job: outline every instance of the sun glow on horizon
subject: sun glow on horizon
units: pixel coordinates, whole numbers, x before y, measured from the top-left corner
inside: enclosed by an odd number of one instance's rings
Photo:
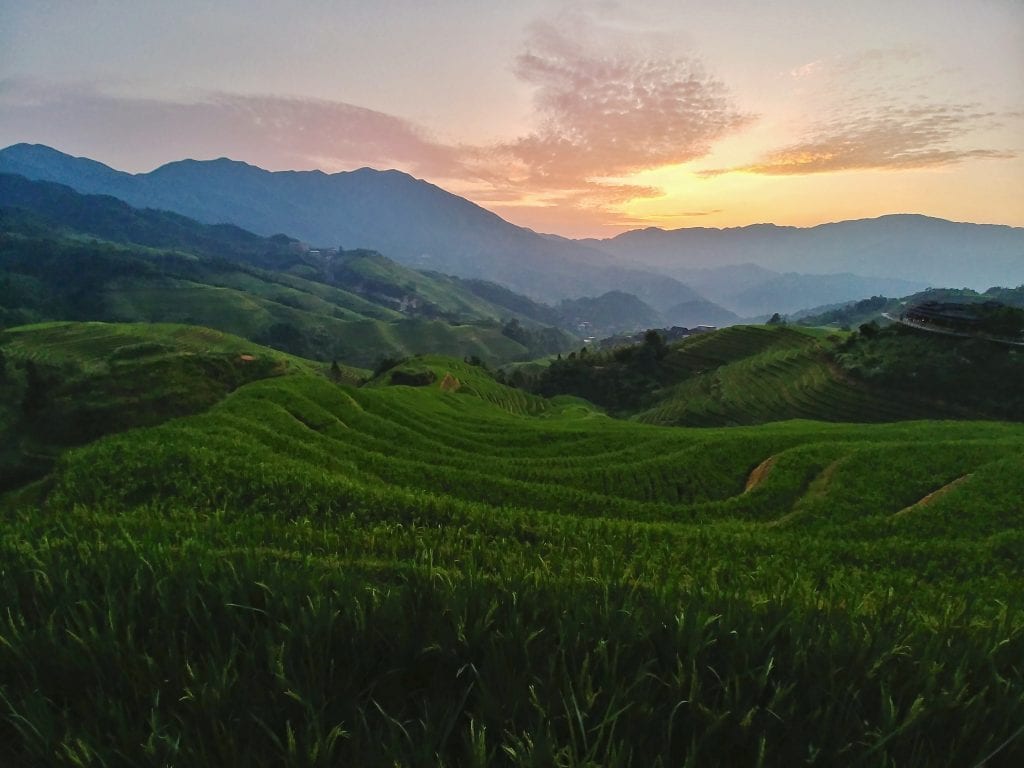
[[[792,0],[738,10],[723,3],[698,13],[679,2],[552,4],[541,1],[473,9],[447,0],[389,15],[367,5],[345,10],[323,3],[303,14],[227,0],[212,9],[198,0],[180,0],[185,7],[157,4],[125,14],[116,3],[23,3],[6,16],[0,56],[7,67],[0,81],[0,144],[40,143],[135,173],[183,158],[231,157],[270,170],[397,168],[471,200],[519,224],[565,236],[609,236],[633,227],[736,226],[765,222],[800,226],[912,211],[954,220],[1024,225],[1024,5],[997,0],[928,0],[869,0],[837,7]],[[302,46],[278,46],[282,30]],[[453,44],[421,46],[422,41],[442,39]],[[201,36],[182,17],[202,26]],[[241,17],[249,34],[237,34]]]

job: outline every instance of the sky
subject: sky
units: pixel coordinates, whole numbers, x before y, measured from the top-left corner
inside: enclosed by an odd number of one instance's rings
[[[480,0],[313,0],[123,1],[108,0],[0,0],[0,147],[19,142],[40,143],[136,173],[180,159],[229,157],[273,170],[397,168],[469,198],[517,224],[570,237],[605,237],[639,227],[739,226],[764,222],[800,226],[893,213],[919,213],[956,220],[1024,226],[1024,0],[758,0],[635,0],[631,2],[496,2]]]

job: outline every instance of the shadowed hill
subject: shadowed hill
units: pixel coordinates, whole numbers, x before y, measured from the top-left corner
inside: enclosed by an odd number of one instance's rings
[[[410,317],[325,285],[244,267],[230,262],[209,262],[180,254],[148,251],[108,243],[0,234],[0,321],[11,326],[48,319],[197,323],[305,357],[371,367],[378,358],[434,351],[476,356],[493,364],[534,356],[527,346],[505,334],[498,322],[454,323],[439,319]],[[541,347],[537,355],[551,351]]]
[[[794,418],[841,422],[878,422],[941,417],[964,413],[953,405],[879,387],[872,387],[847,375],[832,360],[830,352],[833,345],[789,329],[763,329],[755,327],[736,327],[679,345],[675,353],[686,360],[693,375],[653,395],[655,404],[635,417],[647,423],[701,426],[719,426],[762,423]]]
[[[110,195],[84,195],[63,184],[33,181],[18,175],[0,173],[0,206],[33,212],[50,224],[102,239],[164,249],[178,249],[206,256],[231,259],[283,271],[294,264],[300,263],[304,248],[296,241],[283,235],[266,238],[229,224],[205,225],[187,217],[164,210],[138,209]]]
[[[298,373],[328,375],[341,382],[358,383],[363,372],[351,368],[312,363],[212,329],[178,325],[82,323],[50,323],[20,327],[0,332],[0,444],[0,490],[6,490],[46,471],[59,451],[112,432],[161,423],[175,417],[202,411],[241,385],[262,378]]]
[[[849,330],[866,323],[875,322],[885,325],[889,322],[883,315],[898,316],[909,308],[928,301],[950,302],[967,304],[996,301],[1011,307],[1024,308],[1024,284],[1015,288],[992,287],[982,293],[969,289],[931,289],[898,298],[888,298],[884,296],[875,296],[855,302],[844,303],[837,306],[817,308],[799,315],[798,324],[806,326],[837,326]]]
[[[537,309],[542,316],[547,308],[505,289],[510,299],[497,305],[467,289],[461,280],[437,273],[428,274],[408,268],[372,251],[313,250],[285,234],[265,238],[231,225],[208,225],[168,211],[133,208],[116,198],[102,195],[83,195],[64,185],[29,180],[21,176],[0,173],[0,227],[6,231],[23,231],[37,236],[62,231],[70,235],[89,235],[105,240],[163,250],[181,251],[219,261],[227,260],[324,283],[370,300],[353,299],[361,313],[380,318],[382,313],[365,310],[375,304],[413,316],[438,317],[451,320],[497,320],[512,317],[532,323],[539,319],[530,313]]]
[[[879,422],[931,418],[1024,418],[1024,405],[1014,384],[1024,375],[1024,357],[1004,347],[968,339],[924,338],[900,330],[849,337],[781,326],[735,326],[668,345],[654,332],[641,344],[557,360],[530,375],[518,374],[516,381],[544,395],[569,394],[584,397],[615,412],[649,423],[667,425],[712,426],[749,425],[796,418],[836,422]]]

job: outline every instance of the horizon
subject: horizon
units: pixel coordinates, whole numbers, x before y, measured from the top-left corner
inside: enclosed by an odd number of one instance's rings
[[[319,169],[268,169],[248,161],[226,156],[207,158],[186,157],[164,163],[148,170],[132,171],[121,169],[96,158],[72,155],[50,145],[28,142],[20,142],[0,148],[0,153],[19,146],[44,149],[79,160],[86,160],[98,163],[116,172],[137,176],[146,175],[175,164],[184,162],[207,163],[223,161],[244,165],[268,173],[319,173],[329,176],[353,173],[365,170],[381,173],[398,173],[408,176],[418,182],[429,184],[447,193],[462,197],[428,179],[421,178],[400,169],[367,166],[330,172]],[[897,217],[916,217],[961,224],[1002,227],[1021,229],[1022,225],[1007,224],[1002,222],[970,221],[944,218],[913,211],[893,211],[870,216],[846,219],[832,219],[800,225],[768,221],[760,221],[720,226],[694,225],[674,227],[664,227],[656,225],[638,226],[609,235],[605,239],[611,239],[619,235],[647,231],[674,232],[684,230],[702,230],[723,231],[761,227],[806,230],[828,225]],[[518,224],[476,201],[463,197],[467,201],[489,212],[494,213],[507,222],[530,230],[542,236],[553,236],[581,242],[593,239],[602,239],[597,236],[583,236],[575,237],[533,229],[526,225]]]
[[[569,238],[608,237],[634,229],[731,228],[761,223],[800,227],[910,213],[960,222],[1024,225],[1024,5],[997,0],[974,3],[872,0],[846,9],[793,0],[769,8],[743,1],[721,7],[653,0],[641,4],[524,2],[513,7],[484,9],[450,0],[428,10],[406,1],[385,12],[351,3],[305,3],[300,11],[230,0],[213,8],[191,0],[183,8],[108,0],[83,6],[64,2],[6,9],[0,40],[0,145],[38,143],[138,174],[178,160],[229,157],[268,170],[340,172],[364,167],[398,170],[457,194],[517,225]]]

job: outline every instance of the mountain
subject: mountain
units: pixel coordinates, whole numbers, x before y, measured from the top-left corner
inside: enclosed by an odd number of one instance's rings
[[[741,319],[737,314],[719,305],[707,300],[695,300],[680,303],[664,311],[662,315],[668,325],[690,328],[702,325],[708,325],[722,327],[740,323]]]
[[[867,278],[850,274],[833,274],[823,275],[784,273],[721,299],[723,304],[741,311],[748,317],[770,315],[776,312],[787,314],[811,307],[852,301],[875,295],[890,294],[904,295],[922,290],[927,286],[918,282],[880,278]]]
[[[740,316],[749,317],[857,300],[873,295],[903,295],[931,285],[968,286],[977,289],[1024,282],[1024,228],[957,223],[918,215],[899,215],[801,228],[765,224],[725,229],[634,230],[606,240],[569,240],[516,226],[465,199],[403,173],[365,168],[345,173],[272,172],[229,159],[176,161],[144,174],[128,174],[85,158],[76,158],[40,145],[19,144],[0,151],[0,171],[65,184],[81,192],[112,195],[134,206],[170,210],[209,225],[231,224],[265,237],[283,232],[323,248],[374,249],[408,266],[498,283],[546,303],[618,290],[632,294],[662,314],[677,305],[707,299]]]
[[[658,327],[663,324],[663,320],[655,310],[634,295],[620,291],[611,291],[597,297],[587,297],[563,301],[556,307],[563,320],[562,327],[570,327],[576,329],[581,335],[588,336],[605,337],[625,331],[634,331]]]
[[[296,240],[283,235],[265,238],[230,224],[206,225],[182,215],[162,210],[136,208],[111,195],[81,194],[68,185],[45,181],[33,181],[22,175],[0,173],[0,208],[28,211],[45,219],[49,227],[58,227],[115,242],[128,242],[153,248],[178,249],[207,256],[232,259],[258,266],[283,270],[302,262],[301,255],[308,250]]]
[[[82,195],[65,186],[0,173],[0,327],[49,320],[78,320],[168,322],[203,325],[306,357],[371,367],[379,357],[433,352],[476,357],[493,364],[554,353],[577,345],[576,338],[510,308],[489,302],[449,276],[417,272],[370,251],[314,251],[283,235],[265,238],[231,226],[210,226],[164,211],[135,209],[110,196]],[[528,310],[531,302],[520,296],[518,304]]]
[[[868,278],[850,274],[836,274],[822,275],[775,272],[752,264],[743,264],[700,270],[686,270],[682,275],[686,284],[692,287],[699,286],[697,295],[668,305],[647,299],[644,304],[656,309],[663,325],[691,327],[699,325],[730,326],[746,320],[768,317],[776,312],[795,315],[810,308],[833,307],[874,295],[905,295],[920,291],[927,286],[917,282],[886,278]],[[645,313],[639,310],[635,318],[641,325],[649,322]],[[629,323],[624,323],[615,332],[630,330]]]
[[[75,158],[45,146],[17,144],[0,151],[0,172],[65,184],[82,193],[112,195],[136,207],[157,208],[175,212],[207,224],[230,223],[265,237],[283,231],[317,246],[373,249],[409,266],[494,281],[545,301],[602,293],[614,289],[625,290],[662,306],[697,297],[687,286],[662,275],[617,264],[606,252],[564,238],[548,237],[510,223],[472,202],[402,172],[367,169],[330,174],[319,171],[270,172],[242,162],[225,159],[207,161],[185,160],[171,163],[145,174],[128,174],[84,158]]]
[[[763,284],[778,276],[780,273],[749,263],[690,269],[692,268],[673,267],[673,274],[686,276],[684,282],[701,295],[717,302],[727,301],[729,297],[743,291]]]
[[[728,229],[688,228],[673,230],[650,228],[627,232],[610,239],[584,241],[587,245],[599,248],[621,260],[661,270],[680,278],[695,269],[750,263],[773,271],[817,274],[850,273],[942,285],[968,286],[980,290],[996,285],[1024,283],[1024,228],[998,225],[960,223],[918,215],[902,214],[801,228],[762,224]]]

